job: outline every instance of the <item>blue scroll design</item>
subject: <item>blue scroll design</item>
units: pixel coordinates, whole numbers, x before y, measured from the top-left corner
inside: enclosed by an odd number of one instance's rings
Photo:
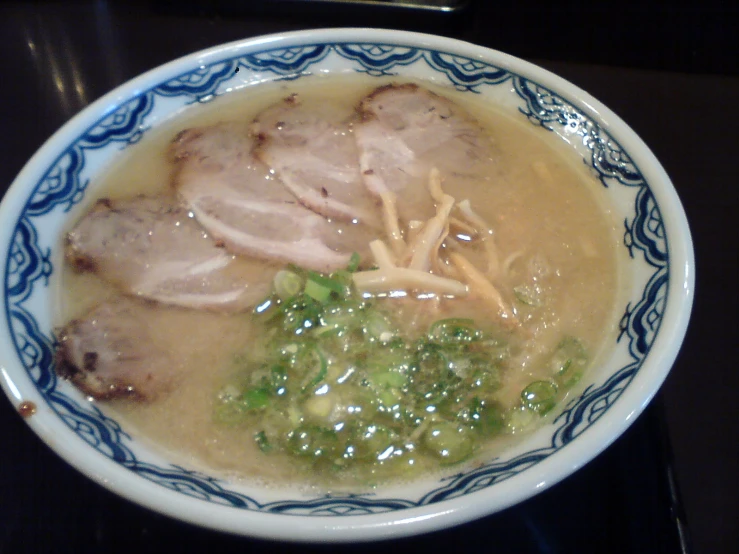
[[[374,514],[404,509],[418,505],[412,501],[401,499],[391,499],[377,498],[372,495],[347,494],[335,496],[328,495],[297,501],[278,501],[264,505],[264,510],[271,513],[313,516],[334,516]]]
[[[85,154],[80,146],[75,144],[66,151],[49,171],[38,187],[26,208],[25,217],[39,216],[49,212],[58,205],[64,206],[65,211],[69,211],[73,205],[80,202],[88,185],[88,181],[80,179],[80,173],[84,167]]]
[[[387,44],[359,43],[357,44],[338,44],[334,46],[336,53],[342,57],[359,63],[361,67],[358,71],[374,76],[394,75],[393,69],[399,66],[404,66],[416,63],[423,55],[423,51],[413,47],[401,47]]]
[[[172,97],[184,96],[189,98],[191,102],[201,102],[211,99],[220,85],[224,82],[232,78],[238,69],[237,63],[232,60],[222,62],[199,68],[170,80],[154,88],[153,93],[163,96]]]
[[[511,74],[504,70],[476,60],[437,51],[385,44],[364,43],[338,44],[334,47],[336,53],[345,58],[359,63],[362,69],[357,70],[373,76],[389,76],[397,74],[392,70],[400,66],[411,65],[421,61],[437,72],[445,74],[451,84],[459,90],[477,92],[477,87],[484,84],[491,85],[501,84],[511,78]]]
[[[437,52],[429,52],[424,56],[429,66],[437,71],[444,73],[452,84],[459,90],[464,91],[477,92],[477,88],[481,85],[499,85],[507,81],[512,77],[509,72],[482,62],[463,57]]]
[[[28,218],[24,217],[19,220],[10,249],[7,262],[9,271],[6,285],[7,295],[21,302],[28,298],[32,292],[32,284],[39,281],[46,286],[53,270],[50,258],[52,252],[48,249],[42,249],[38,244],[37,230]]]
[[[98,123],[83,136],[78,143],[82,149],[100,149],[113,142],[122,142],[128,144],[138,142],[143,135],[145,129],[144,120],[154,107],[154,94],[146,93],[132,99],[102,118]]]
[[[656,202],[649,188],[641,187],[638,192],[635,203],[634,218],[630,223],[627,218],[624,222],[625,231],[624,236],[624,242],[628,249],[631,257],[635,256],[635,251],[641,251],[649,264],[655,267],[663,267],[667,262],[667,254],[664,228],[660,212]]]
[[[331,45],[321,44],[287,48],[282,48],[241,56],[238,60],[239,66],[255,71],[263,71],[272,73],[280,78],[289,80],[298,78],[312,66],[326,58],[331,51]]]
[[[15,226],[6,264],[5,281],[6,315],[19,359],[43,396],[67,425],[96,451],[142,477],[179,494],[233,508],[281,514],[336,517],[381,513],[432,504],[488,488],[536,465],[567,445],[607,412],[636,375],[659,330],[664,313],[669,277],[669,260],[664,227],[658,205],[636,164],[609,134],[567,100],[535,82],[483,62],[445,52],[390,44],[358,43],[337,43],[270,49],[219,61],[187,72],[138,95],[105,115],[61,154],[37,184]],[[139,459],[125,430],[96,406],[64,393],[53,368],[54,337],[40,328],[33,313],[26,305],[37,287],[46,287],[53,272],[50,249],[40,247],[36,221],[56,209],[67,212],[84,197],[88,183],[81,177],[87,151],[136,143],[146,131],[146,118],[159,98],[181,97],[190,102],[204,102],[218,97],[223,86],[236,76],[240,68],[269,73],[276,79],[297,79],[333,53],[354,63],[354,70],[378,77],[392,75],[401,67],[421,63],[443,76],[457,89],[476,93],[482,85],[495,86],[511,82],[521,101],[520,112],[533,124],[557,132],[578,135],[591,154],[586,160],[605,187],[626,186],[636,191],[633,216],[624,221],[624,242],[633,259],[640,255],[654,271],[638,301],[624,310],[619,341],[626,340],[632,361],[611,375],[604,383],[590,386],[570,402],[554,421],[555,428],[548,446],[506,460],[496,459],[487,464],[440,480],[436,487],[417,498],[384,498],[373,495],[340,494],[261,503],[256,499],[228,488],[228,484],[208,475],[176,465],[160,465]]]

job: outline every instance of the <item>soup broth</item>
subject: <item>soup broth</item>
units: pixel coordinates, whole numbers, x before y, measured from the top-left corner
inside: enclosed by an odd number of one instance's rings
[[[432,89],[461,106],[481,123],[496,153],[485,179],[472,180],[465,176],[443,175],[443,190],[457,201],[468,199],[476,214],[494,231],[497,254],[508,288],[501,293],[521,325],[512,329],[497,320],[489,305],[475,299],[381,295],[371,302],[409,346],[419,344],[438,320],[471,320],[506,346],[505,357],[494,399],[506,415],[499,431],[468,456],[446,462],[468,462],[490,458],[557,412],[522,408],[522,395],[530,384],[552,380],[552,358],[570,348],[568,363],[596,364],[616,332],[615,307],[619,293],[619,236],[606,204],[603,188],[582,163],[553,133],[529,124],[524,118],[502,112],[474,95],[437,87]],[[270,335],[258,313],[222,314],[146,303],[140,306],[155,343],[169,353],[180,378],[175,390],[148,403],[115,399],[105,405],[134,437],[154,444],[176,462],[274,485],[300,483],[318,486],[363,488],[389,478],[410,479],[422,473],[448,471],[444,458],[438,464],[430,454],[405,452],[403,471],[364,466],[353,468],[322,467],[311,472],[312,463],[279,454],[279,448],[266,448],[255,437],[264,431],[256,417],[235,424],[216,417],[224,396],[250,382],[241,360],[268,356]],[[144,136],[138,144],[129,147],[103,177],[92,198],[125,198],[140,194],[174,195],[171,185],[173,168],[167,156],[167,148],[179,130],[226,121],[250,121],[267,107],[296,91],[303,99],[321,98],[348,112],[383,81],[368,77],[314,77],[242,90],[187,109]],[[120,292],[94,275],[64,269],[59,289],[60,325],[103,302],[119,296]],[[286,265],[249,259],[255,270],[269,276]],[[325,379],[334,388],[344,372],[332,366]],[[484,264],[484,248],[470,249],[470,259],[480,267]],[[566,403],[570,382],[559,394],[558,407]],[[531,399],[542,392],[531,389]],[[399,403],[410,393],[402,391]],[[463,227],[453,232],[463,236]]]

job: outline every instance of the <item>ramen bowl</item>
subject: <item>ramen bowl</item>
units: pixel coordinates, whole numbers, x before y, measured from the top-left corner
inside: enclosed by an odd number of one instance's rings
[[[505,509],[543,491],[579,469],[609,445],[635,420],[661,386],[675,359],[685,333],[693,298],[694,266],[691,238],[684,213],[670,180],[649,149],[623,121],[587,93],[551,73],[514,57],[467,43],[428,35],[376,29],[332,29],[298,32],[248,39],[192,54],[151,71],[119,87],[78,114],[44,144],[15,180],[0,207],[0,253],[4,269],[0,339],[2,386],[11,403],[28,415],[27,424],[55,451],[84,474],[123,497],[174,518],[222,531],[256,537],[292,541],[350,542],[406,536],[448,527]],[[477,96],[564,141],[603,186],[615,219],[623,222],[624,296],[619,305],[620,324],[607,355],[586,373],[576,393],[538,429],[492,459],[481,459],[475,466],[461,466],[457,473],[378,488],[368,493],[317,492],[301,487],[268,487],[228,479],[222,475],[175,463],[167,454],[140,441],[100,403],[93,402],[54,372],[54,283],[62,268],[61,239],[77,206],[94,193],[96,180],[124,149],[191,104],[217,102],[225,95],[270,81],[296,81],[319,73],[420,80]]]

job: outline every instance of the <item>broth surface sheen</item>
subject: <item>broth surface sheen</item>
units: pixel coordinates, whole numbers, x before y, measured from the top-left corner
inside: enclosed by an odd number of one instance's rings
[[[521,392],[530,382],[548,378],[545,362],[564,337],[576,337],[587,349],[589,371],[601,359],[617,333],[616,307],[621,287],[619,275],[620,237],[607,205],[602,185],[554,133],[532,125],[524,118],[501,112],[482,98],[423,83],[428,88],[456,102],[481,123],[496,150],[494,169],[482,182],[445,175],[443,189],[458,201],[466,199],[493,230],[500,259],[512,288],[503,294],[513,305],[522,324],[518,331],[502,332],[511,345],[510,367],[503,375],[497,401],[510,408],[520,401]],[[134,437],[154,445],[176,463],[216,471],[231,477],[273,485],[307,483],[304,467],[285,458],[262,452],[252,438],[255,431],[217,423],[213,416],[219,392],[234,381],[234,355],[260,348],[260,329],[249,313],[231,315],[145,304],[147,326],[158,346],[172,354],[172,360],[183,377],[174,392],[149,403],[114,400],[105,405]],[[233,120],[250,121],[261,111],[295,91],[307,101],[320,98],[348,111],[377,86],[390,81],[367,77],[314,77],[288,83],[274,83],[230,93],[211,102],[190,107],[146,135],[138,144],[130,146],[104,175],[87,205],[102,197],[125,198],[140,194],[174,194],[171,185],[173,167],[165,155],[170,141],[182,129]],[[383,298],[376,302],[387,309],[409,336],[421,336],[432,322],[443,318],[470,318],[487,326],[492,316],[484,305],[469,299],[427,300]],[[79,274],[65,267],[59,285],[59,325],[120,294],[93,274]],[[556,413],[557,409],[529,425],[510,424],[508,432],[491,439],[474,457],[477,462],[493,456]],[[308,486],[362,489],[376,484],[365,475],[348,474],[345,478],[325,473],[309,479]],[[250,259],[256,271],[272,275],[274,264]],[[427,472],[459,471],[459,467],[428,468]],[[402,479],[417,478],[417,473],[405,474]]]

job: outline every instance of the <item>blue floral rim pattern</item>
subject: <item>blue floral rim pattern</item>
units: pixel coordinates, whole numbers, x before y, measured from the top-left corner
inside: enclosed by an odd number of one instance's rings
[[[560,450],[586,430],[610,408],[636,375],[658,334],[666,303],[669,272],[666,237],[658,204],[642,174],[616,140],[566,100],[546,88],[519,75],[473,59],[433,50],[377,43],[324,43],[268,50],[227,59],[198,68],[135,96],[98,121],[61,153],[35,187],[15,225],[5,267],[4,293],[6,302],[6,317],[18,358],[49,405],[74,432],[97,451],[141,477],[173,491],[224,506],[272,513],[311,516],[340,516],[378,513],[431,504],[487,488],[530,468]],[[67,212],[84,198],[89,183],[83,176],[87,153],[109,147],[119,148],[138,141],[146,131],[146,117],[163,98],[183,98],[188,102],[206,102],[220,95],[219,88],[242,69],[269,74],[274,79],[299,79],[331,55],[346,59],[355,71],[374,76],[392,76],[399,67],[420,64],[446,79],[456,89],[475,94],[483,87],[511,85],[520,100],[519,112],[533,124],[556,132],[566,128],[581,138],[590,155],[586,161],[605,187],[630,187],[636,191],[633,214],[624,220],[624,242],[630,256],[649,265],[651,274],[638,301],[626,305],[620,324],[619,342],[626,341],[631,360],[602,383],[590,386],[569,403],[553,424],[555,429],[548,446],[505,460],[497,459],[485,465],[441,480],[436,487],[417,498],[391,499],[362,495],[339,495],[265,503],[228,488],[228,483],[175,465],[157,465],[141,460],[130,446],[130,438],[115,420],[105,415],[95,404],[81,402],[61,391],[53,366],[54,339],[51,330],[40,328],[29,301],[36,292],[48,287],[53,270],[51,250],[40,245],[36,222],[54,211]]]

